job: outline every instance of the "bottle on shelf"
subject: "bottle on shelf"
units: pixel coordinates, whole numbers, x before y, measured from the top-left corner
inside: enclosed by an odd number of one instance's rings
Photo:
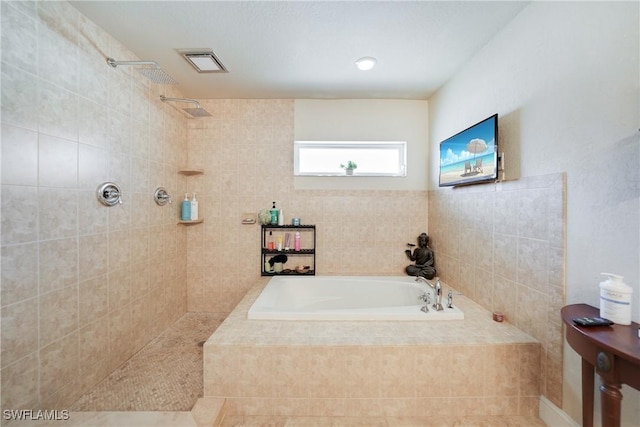
[[[295,233],[294,242],[294,250],[296,251],[300,251],[301,249],[301,241],[300,243],[301,237],[299,232],[297,232]]]
[[[276,203],[277,202],[273,201],[273,205],[271,209],[270,210],[270,224],[273,225],[277,225],[278,223],[278,210],[277,210],[275,205]]]
[[[185,193],[185,195],[184,199],[181,204],[181,220],[186,221],[192,220],[191,219],[191,203],[188,198],[188,193]]]
[[[198,218],[199,213],[198,210],[198,202],[196,198],[196,194],[194,192],[193,195],[192,199],[190,203],[190,220],[194,221],[199,219]]]

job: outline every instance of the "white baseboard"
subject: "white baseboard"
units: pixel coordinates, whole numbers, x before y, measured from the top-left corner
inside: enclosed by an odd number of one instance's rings
[[[541,395],[539,401],[539,417],[548,427],[580,427],[580,425],[568,415],[545,397]]]

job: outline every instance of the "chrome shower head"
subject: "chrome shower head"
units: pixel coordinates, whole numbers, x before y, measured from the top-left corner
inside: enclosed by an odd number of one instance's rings
[[[117,61],[112,58],[107,58],[107,63],[114,68],[120,65],[129,66],[139,66],[138,71],[152,82],[165,85],[174,85],[178,83],[170,76],[163,71],[158,63],[154,61]]]
[[[183,110],[194,117],[211,117],[211,114],[208,112],[203,108],[199,106],[198,106],[194,108],[183,108]]]
[[[193,117],[211,117],[211,114],[204,109],[200,106],[199,102],[193,99],[183,98],[170,98],[163,96],[165,95],[160,95],[160,99],[164,102],[182,102],[195,104],[195,107],[191,108],[183,108],[183,112],[184,111],[189,114]]]

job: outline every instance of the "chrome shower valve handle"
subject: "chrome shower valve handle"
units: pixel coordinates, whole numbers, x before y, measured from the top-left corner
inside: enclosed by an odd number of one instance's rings
[[[105,182],[99,186],[96,192],[96,196],[101,203],[106,206],[112,206],[123,203],[122,198],[121,191],[117,184],[110,182]]]
[[[168,193],[164,187],[159,187],[155,190],[154,195],[154,199],[157,205],[161,206],[165,206],[167,204],[172,204],[172,198]]]

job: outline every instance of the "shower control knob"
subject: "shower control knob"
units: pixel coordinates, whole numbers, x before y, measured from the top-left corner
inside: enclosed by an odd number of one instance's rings
[[[172,203],[172,199],[170,195],[169,195],[164,187],[159,187],[155,190],[154,195],[154,199],[157,205],[162,206]]]
[[[96,192],[97,197],[100,202],[101,203],[106,206],[113,206],[117,204],[122,204],[121,191],[117,184],[110,182],[105,182],[99,186]]]

